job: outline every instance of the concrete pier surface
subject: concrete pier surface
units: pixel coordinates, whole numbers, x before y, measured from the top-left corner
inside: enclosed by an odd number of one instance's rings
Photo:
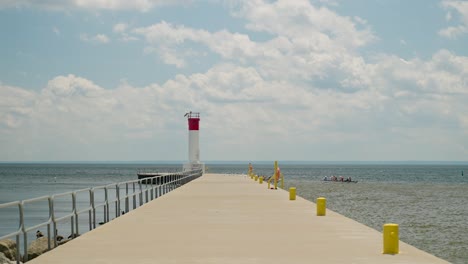
[[[316,216],[316,204],[298,197],[293,201],[289,201],[289,192],[282,190],[268,190],[266,183],[260,184],[245,176],[236,175],[207,174],[155,200],[65,244],[28,262],[32,264],[45,263],[230,263],[263,263],[267,264],[308,263],[449,263],[400,241],[400,254],[394,255],[382,254],[383,242],[382,233],[327,209],[327,216]]]

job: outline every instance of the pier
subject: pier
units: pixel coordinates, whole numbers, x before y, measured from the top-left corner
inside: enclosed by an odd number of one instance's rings
[[[126,214],[28,262],[32,264],[51,263],[231,263],[282,263],[449,263],[445,261],[400,241],[400,254],[382,254],[382,233],[327,209],[326,216],[316,216],[316,204],[299,197],[294,200],[289,200],[289,192],[279,189],[274,191],[244,175],[203,174],[204,175]]]

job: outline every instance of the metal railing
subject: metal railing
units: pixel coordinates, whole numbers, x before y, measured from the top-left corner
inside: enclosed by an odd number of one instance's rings
[[[19,219],[18,228],[16,231],[0,237],[0,240],[16,237],[16,255],[17,263],[28,261],[28,232],[47,226],[48,250],[58,246],[57,224],[63,222],[70,221],[71,240],[80,234],[79,216],[85,213],[88,213],[88,221],[89,231],[96,229],[97,213],[98,209],[102,208],[103,214],[103,221],[98,224],[104,224],[110,221],[110,207],[114,205],[115,218],[167,193],[201,176],[203,171],[199,170],[190,171],[167,174],[135,180],[88,188],[75,191],[30,199],[0,204],[0,209],[7,208],[17,207]],[[25,205],[41,202],[47,201],[48,207],[48,216],[47,220],[32,226],[27,226],[25,222]],[[71,199],[71,211],[64,215],[59,215],[54,208],[55,202],[65,198]],[[78,208],[77,203],[77,196],[86,193],[90,203],[84,208]],[[97,201],[96,193],[103,192],[104,196],[102,201]],[[23,242],[23,257],[21,258],[20,242]],[[52,245],[50,237],[53,237]]]

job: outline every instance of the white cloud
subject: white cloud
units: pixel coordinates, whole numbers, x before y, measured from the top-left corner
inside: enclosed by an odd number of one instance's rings
[[[71,75],[66,76],[59,76],[49,81],[46,88],[42,91],[51,97],[59,97],[68,98],[76,96],[93,97],[98,97],[102,94],[104,90],[89,80]]]
[[[452,19],[452,15],[451,12],[447,12],[446,15],[446,21],[450,21]]]
[[[60,31],[55,25],[52,29],[53,32],[58,36],[62,33]]]
[[[461,24],[456,26],[450,26],[446,28],[439,30],[438,34],[441,36],[452,39],[455,39],[461,35],[468,33],[468,1],[452,0],[444,0],[442,3],[442,7],[445,9],[453,10],[460,16]],[[449,21],[453,19],[451,11],[446,14],[446,20]]]
[[[58,76],[50,80],[44,88],[36,92],[21,88],[0,85],[0,144],[8,151],[0,152],[0,160],[44,160],[43,153],[52,153],[46,159],[67,160],[186,159],[186,125],[182,115],[189,110],[202,112],[201,137],[202,159],[247,160],[265,159],[332,160],[418,159],[443,160],[468,156],[468,144],[468,58],[445,50],[438,51],[429,59],[410,58],[405,60],[396,55],[378,54],[371,58],[362,57],[360,51],[376,39],[366,21],[357,17],[343,17],[325,7],[319,8],[306,1],[251,1],[238,2],[233,8],[233,15],[246,21],[247,30],[242,33],[227,30],[210,31],[162,21],[150,26],[134,28],[125,23],[114,24],[113,32],[123,40],[144,39],[146,54],[156,54],[164,62],[179,68],[185,67],[209,53],[218,59],[206,71],[177,75],[166,82],[137,87],[125,82],[116,87],[102,87],[91,80],[73,75]],[[106,35],[83,35],[81,39],[88,42],[103,43],[111,41]],[[252,31],[265,33],[261,42],[250,36]]]
[[[110,42],[110,39],[104,34],[98,34],[93,36],[89,36],[86,34],[81,34],[80,36],[80,40],[82,40],[84,42],[89,42],[99,44],[105,44]]]
[[[196,30],[182,26],[174,26],[171,24],[164,21],[162,22],[148,27],[132,29],[133,33],[144,37],[149,45],[145,50],[146,53],[157,53],[166,64],[174,65],[179,68],[186,67],[186,62],[185,57],[193,55],[195,53],[188,52],[184,49],[176,49],[177,45],[181,45],[189,41],[198,42],[210,35],[207,31],[201,30]]]
[[[129,25],[125,23],[119,23],[114,25],[113,30],[116,33],[122,33],[126,31],[128,29]]]
[[[38,8],[56,11],[70,11],[70,8],[76,8],[90,10],[102,9],[103,10],[137,10],[143,12],[145,12],[158,7],[169,5],[187,4],[187,1],[177,0],[136,0],[132,1],[122,0],[63,0],[59,1],[55,0],[46,0],[42,1],[28,0],[22,0],[12,1],[6,0],[8,1],[0,1],[0,9],[5,8]]]
[[[317,37],[330,39],[335,45],[339,43],[343,46],[350,47],[357,47],[365,45],[376,38],[369,29],[358,30],[352,18],[340,16],[326,7],[317,8],[305,0],[291,1],[286,0],[273,2],[258,0],[242,1],[236,10],[233,14],[248,20],[247,28],[252,30],[270,33],[275,35],[279,34],[292,39],[297,38],[305,38],[312,39]],[[360,24],[365,24],[365,20],[358,18],[353,19]]]
[[[106,35],[102,34],[98,34],[94,36],[93,39],[94,40],[97,42],[102,43],[108,43],[110,41],[108,37]]]
[[[233,15],[247,20],[247,29],[254,31],[259,31],[271,34],[271,39],[263,42],[252,41],[248,34],[244,34],[223,30],[215,32],[192,28],[181,25],[174,25],[164,21],[150,26],[133,29],[133,33],[139,36],[143,36],[148,44],[147,51],[155,51],[165,63],[174,65],[178,67],[186,67],[191,59],[196,59],[196,52],[187,53],[183,52],[192,43],[200,44],[210,51],[222,57],[222,59],[246,65],[258,65],[261,74],[267,78],[311,80],[316,78],[325,79],[332,78],[326,73],[331,70],[352,68],[339,66],[353,60],[356,49],[377,39],[367,27],[367,22],[357,17],[353,18],[342,17],[326,8],[316,8],[307,1],[280,1],[272,3],[263,1],[244,1],[238,3],[233,9]]]
[[[126,23],[116,23],[113,28],[113,32],[120,35],[119,40],[125,42],[135,41],[139,40],[138,38],[132,35],[127,32],[130,26]]]
[[[337,1],[335,0],[314,0],[311,2],[317,2],[321,4],[324,4],[332,6],[337,6],[339,5]]]
[[[24,119],[29,117],[33,110],[35,98],[35,94],[26,90],[16,87],[15,87],[0,84],[0,98],[3,98],[0,101],[0,109],[2,109],[0,112],[0,131],[7,131],[8,129],[20,127]]]
[[[432,97],[431,96],[449,95],[464,96],[468,95],[468,91],[465,85],[468,78],[468,57],[457,56],[446,50],[442,50],[434,54],[430,61],[422,61],[419,59],[414,59],[407,61],[402,60],[396,56],[384,56],[377,59],[381,62],[375,65],[375,80],[381,80],[374,84],[398,92],[405,91],[409,94]],[[394,82],[392,83],[382,83],[383,80]]]
[[[448,27],[444,29],[439,30],[438,34],[441,36],[452,39],[455,39],[461,35],[462,35],[468,32],[468,28],[466,26],[462,25],[455,27]]]
[[[202,159],[255,159],[259,155],[264,159],[309,159],[314,160],[333,159],[434,159],[443,160],[448,158],[437,153],[452,153],[455,158],[468,154],[451,148],[457,145],[468,145],[468,92],[466,84],[468,79],[468,58],[442,50],[428,60],[415,59],[403,60],[397,56],[379,55],[372,64],[356,57],[345,58],[343,62],[343,86],[361,86],[359,90],[327,89],[317,85],[285,79],[266,78],[259,67],[243,66],[232,63],[219,64],[205,72],[188,75],[179,75],[163,84],[151,84],[144,87],[135,87],[125,82],[113,89],[103,88],[89,80],[72,75],[54,77],[41,92],[32,92],[16,87],[1,86],[2,105],[0,112],[1,128],[0,133],[11,156],[15,157],[14,145],[21,145],[25,150],[30,145],[42,150],[55,139],[73,150],[69,157],[54,157],[58,159],[128,159],[129,144],[143,146],[132,158],[145,159],[147,149],[155,148],[151,153],[153,159],[183,159],[186,148],[186,129],[183,113],[193,110],[202,112]],[[413,149],[422,147],[432,151],[416,156]],[[386,156],[386,151],[397,151],[395,145],[399,147],[399,156]],[[169,154],[159,149],[180,148],[176,154]],[[109,148],[109,151],[87,151],[95,146]],[[361,144],[374,146],[374,148],[360,148]],[[29,158],[40,159],[34,151]],[[35,131],[31,135],[25,131]]]
[[[468,3],[467,1],[457,0],[446,0],[442,2],[443,7],[449,9],[453,9],[459,13],[461,15],[461,19],[462,21],[465,25],[468,24]]]

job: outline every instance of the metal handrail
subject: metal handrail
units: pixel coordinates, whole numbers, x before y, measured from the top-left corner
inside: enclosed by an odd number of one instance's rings
[[[75,202],[74,209],[75,216],[76,222],[75,220],[76,229],[76,233],[72,233],[71,236],[73,237],[77,234],[79,234],[79,220],[78,215],[85,212],[88,212],[89,217],[88,222],[89,220],[89,230],[92,230],[92,212],[93,208],[92,206],[93,202],[91,199],[92,193],[90,188],[86,188],[88,189],[84,189],[78,190],[73,192],[73,196],[75,197],[74,204]],[[88,192],[89,196],[89,206],[79,211],[78,210],[76,207],[76,195],[82,192]]]
[[[104,207],[104,223],[110,222],[110,205],[115,204],[115,216],[116,218],[131,210],[130,205],[130,199],[132,199],[133,205],[133,209],[137,209],[137,203],[140,206],[165,194],[181,186],[202,175],[202,170],[195,170],[184,172],[174,173],[135,180],[99,186],[63,193],[23,200],[0,204],[0,209],[18,206],[19,222],[19,226],[16,231],[0,237],[0,240],[15,237],[17,246],[16,255],[17,263],[28,261],[28,232],[42,227],[47,226],[48,249],[52,249],[51,240],[53,236],[53,247],[57,247],[57,223],[68,220],[70,221],[71,240],[79,235],[79,215],[88,212],[89,231],[96,229],[96,209]],[[24,205],[47,200],[48,204],[48,220],[29,227],[25,226]],[[71,197],[71,212],[57,218],[54,208],[55,203],[58,198],[67,197]],[[88,192],[89,202],[89,206],[78,211],[77,204],[77,195],[84,192]],[[95,195],[98,190],[104,190],[104,201],[101,203],[96,203]],[[23,236],[23,260],[20,251],[21,235]],[[114,196],[109,198],[109,190],[115,190]],[[124,211],[122,211],[121,199],[125,200]],[[120,190],[125,190],[125,195],[121,196]],[[51,224],[54,231],[52,237],[51,232]]]
[[[69,219],[71,223],[71,234],[75,233],[74,227],[75,229],[74,220],[75,222],[76,202],[74,192],[65,192],[67,193],[55,194],[57,195],[52,195],[52,219],[54,234],[53,236],[54,240],[54,247],[57,247],[57,235],[58,235],[56,231],[57,229],[57,223],[65,220]],[[65,215],[57,218],[55,212],[54,202],[56,198],[62,197],[70,195],[72,199],[72,211],[68,214]],[[50,240],[49,238],[48,242],[50,245]],[[51,247],[49,246],[49,250]]]

